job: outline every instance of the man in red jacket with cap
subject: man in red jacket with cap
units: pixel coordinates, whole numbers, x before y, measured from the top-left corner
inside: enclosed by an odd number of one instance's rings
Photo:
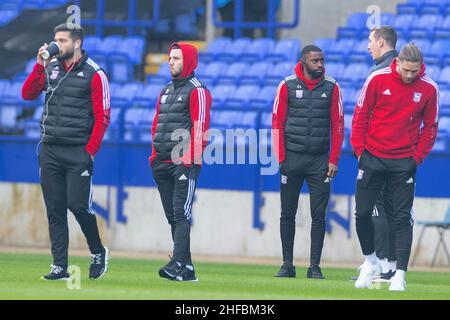
[[[307,272],[307,278],[324,279],[319,266],[325,233],[325,218],[330,192],[330,185],[333,178],[337,173],[344,132],[344,118],[341,93],[338,83],[325,73],[323,51],[313,44],[303,47],[301,60],[296,66],[294,74],[284,79],[280,84],[277,91],[273,108],[272,125],[272,131],[274,150],[280,164],[281,178],[281,206],[280,229],[283,257],[283,263],[276,277],[296,277],[296,272],[293,263],[293,251],[295,232],[295,220],[300,192],[305,179],[308,185],[311,207],[311,237],[310,266]]]
[[[435,141],[438,128],[438,86],[424,73],[423,54],[414,44],[407,44],[401,51],[398,57],[387,68],[381,69],[371,74],[364,84],[354,112],[351,137],[353,150],[358,159],[358,173],[356,187],[356,229],[365,260],[360,267],[360,274],[355,283],[355,288],[364,288],[369,286],[380,267],[374,248],[374,232],[371,217],[374,203],[384,182],[392,193],[393,205],[393,213],[388,215],[389,223],[394,223],[396,232],[397,271],[391,279],[389,291],[404,291],[406,286],[405,279],[412,242],[413,221],[412,212],[416,179],[416,170],[431,150]]]
[[[191,211],[197,180],[200,172],[202,160],[202,154],[207,142],[204,136],[209,127],[210,119],[210,107],[212,99],[208,90],[195,76],[194,71],[198,64],[198,51],[193,45],[180,43],[173,43],[169,49],[169,63],[172,80],[162,91],[157,101],[156,112],[152,128],[152,153],[149,159],[154,179],[157,185],[167,220],[171,227],[172,238],[174,243],[173,254],[170,261],[159,270],[159,275],[170,280],[183,281],[197,281],[191,258],[190,245]]]

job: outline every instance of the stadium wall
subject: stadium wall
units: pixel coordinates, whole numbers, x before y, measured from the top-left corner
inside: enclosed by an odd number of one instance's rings
[[[265,204],[262,209],[261,219],[266,227],[261,231],[252,227],[252,193],[243,191],[198,189],[193,210],[193,223],[191,243],[193,254],[224,255],[250,257],[268,257],[281,258],[281,246],[279,232],[280,201],[278,192],[264,192]],[[118,222],[112,217],[108,225],[100,216],[98,219],[103,241],[112,249],[133,251],[170,253],[172,248],[169,228],[164,216],[157,189],[153,187],[126,187],[129,196],[125,204],[125,212],[128,219],[126,224]],[[0,213],[0,245],[6,246],[49,247],[48,229],[42,195],[39,184],[29,183],[0,183],[0,193],[3,198]],[[330,222],[329,231],[326,236],[323,254],[323,262],[348,262],[357,264],[361,262],[361,254],[354,226],[354,195],[333,195],[330,204],[332,213],[340,216],[341,220],[349,225],[349,229],[334,220]],[[306,262],[309,258],[310,238],[309,195],[302,192],[299,204],[295,245],[295,260]],[[433,198],[417,197],[414,204],[414,216],[416,220],[438,220],[443,218],[450,205],[450,198]],[[428,230],[423,240],[416,264],[430,265],[438,239],[437,230]],[[94,186],[94,200],[101,205],[115,208],[115,187]],[[70,247],[80,249],[87,249],[84,237],[72,214],[69,214]],[[421,226],[416,226],[414,230],[413,253],[416,247]],[[443,254],[438,255],[437,265],[446,265]]]

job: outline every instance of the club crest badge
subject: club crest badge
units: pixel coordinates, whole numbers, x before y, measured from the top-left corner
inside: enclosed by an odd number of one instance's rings
[[[296,98],[298,98],[299,99],[303,97],[303,90],[296,90]]]
[[[416,92],[414,92],[413,102],[414,100],[414,102],[419,103],[421,99],[422,93]]]

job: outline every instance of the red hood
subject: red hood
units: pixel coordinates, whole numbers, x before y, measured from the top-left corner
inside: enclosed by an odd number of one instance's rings
[[[177,79],[177,80],[185,78],[190,76],[198,66],[198,51],[196,47],[192,45],[183,43],[174,43],[172,44],[171,44],[168,51],[168,52],[170,56],[170,52],[174,46],[178,46],[181,49],[183,57],[183,69],[181,74]]]
[[[397,70],[397,60],[395,59],[391,62],[390,66],[395,79],[396,79],[402,82],[403,84],[403,82],[400,75]],[[420,72],[416,78],[416,80],[421,77],[425,74],[425,65],[422,63]]]
[[[310,90],[314,89],[315,86],[322,80],[323,76],[317,79],[312,80],[308,80],[304,75],[303,72],[303,68],[301,60],[296,66],[295,68],[295,72],[298,78],[304,82]],[[324,75],[325,73],[325,67],[324,69]]]

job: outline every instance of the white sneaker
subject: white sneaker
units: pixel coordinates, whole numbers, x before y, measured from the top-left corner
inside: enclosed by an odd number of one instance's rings
[[[405,291],[406,289],[406,281],[404,280],[400,277],[395,277],[394,275],[390,281],[389,291]]]
[[[367,288],[371,285],[374,278],[381,273],[381,267],[379,263],[375,264],[369,263],[370,262],[365,262],[357,269],[360,273],[355,283],[355,287],[358,288]]]

